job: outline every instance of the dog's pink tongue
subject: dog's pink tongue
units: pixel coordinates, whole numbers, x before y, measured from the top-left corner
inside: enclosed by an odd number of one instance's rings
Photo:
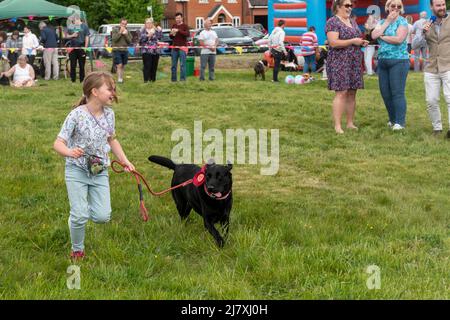
[[[219,198],[223,195],[221,194],[223,193],[219,192],[214,194],[215,196],[215,197]]]

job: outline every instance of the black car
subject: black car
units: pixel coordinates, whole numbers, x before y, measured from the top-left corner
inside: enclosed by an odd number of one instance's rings
[[[246,36],[238,29],[234,27],[226,26],[220,26],[211,28],[217,33],[219,40],[219,44],[217,50],[217,54],[228,54],[237,52],[235,47],[242,47],[242,52],[258,52],[258,48],[254,46],[254,41],[250,37]],[[197,31],[194,37],[194,46],[199,46],[200,44],[198,37],[200,33],[203,29]],[[196,48],[196,54],[200,56],[201,48]]]
[[[244,27],[240,26],[242,27],[237,27],[244,35],[249,37],[252,38],[253,41],[256,41],[262,39],[265,35],[265,34],[254,28],[250,27]]]

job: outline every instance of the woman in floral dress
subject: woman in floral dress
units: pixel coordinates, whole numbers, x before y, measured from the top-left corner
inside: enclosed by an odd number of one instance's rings
[[[346,110],[347,116],[347,129],[357,129],[353,122],[356,106],[356,91],[364,87],[363,82],[363,72],[362,67],[363,53],[360,48],[368,45],[368,41],[362,39],[362,34],[357,24],[351,17],[351,13],[353,6],[352,0],[333,0],[333,10],[334,16],[327,21],[326,28],[327,38],[330,49],[327,60],[328,88],[336,93],[333,103],[333,116],[335,129],[336,133],[340,134],[344,133],[341,124],[341,119],[342,115]]]

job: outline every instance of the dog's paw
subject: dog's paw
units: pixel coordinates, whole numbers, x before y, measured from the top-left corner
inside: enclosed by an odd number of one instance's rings
[[[225,243],[224,239],[220,238],[218,239],[216,239],[217,246],[220,248],[223,248],[225,244]]]

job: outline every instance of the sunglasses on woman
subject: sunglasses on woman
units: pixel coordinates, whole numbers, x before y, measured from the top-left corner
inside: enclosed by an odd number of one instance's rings
[[[353,8],[353,4],[346,4],[342,6],[346,7],[344,8],[350,9],[348,8]]]
[[[390,8],[394,9],[398,9],[398,10],[402,9],[402,6],[400,5],[391,5]]]

